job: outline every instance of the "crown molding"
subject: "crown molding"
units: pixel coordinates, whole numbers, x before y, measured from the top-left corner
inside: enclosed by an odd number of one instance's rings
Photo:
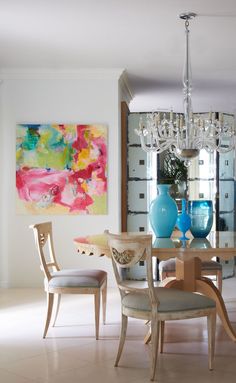
[[[122,101],[126,101],[126,102],[128,105],[133,98],[133,94],[131,89],[129,83],[126,71],[124,70],[119,79],[119,83],[122,94]]]
[[[123,68],[96,68],[90,69],[86,68],[76,69],[72,69],[36,68],[2,68],[0,71],[0,80],[15,79],[34,79],[38,80],[45,79],[81,79],[110,79],[119,80],[124,70]]]

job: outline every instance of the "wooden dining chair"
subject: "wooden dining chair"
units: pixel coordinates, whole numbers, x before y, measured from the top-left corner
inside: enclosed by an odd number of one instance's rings
[[[152,235],[129,235],[124,233],[120,235],[112,234],[105,230],[107,236],[111,254],[114,272],[121,298],[121,312],[122,314],[120,340],[115,365],[118,366],[125,341],[128,321],[128,317],[151,321],[151,334],[152,338],[151,347],[151,364],[150,381],[154,380],[155,376],[157,360],[159,340],[159,332],[160,336],[161,351],[163,349],[164,333],[164,323],[168,320],[173,320],[195,318],[206,316],[208,321],[208,361],[209,369],[213,370],[213,361],[215,341],[216,306],[214,300],[202,295],[170,288],[158,287],[154,287],[152,263]],[[147,282],[148,288],[140,288],[130,286],[130,281],[126,281],[123,277],[125,274],[125,269],[133,266],[137,263],[144,259],[146,260]]]
[[[201,272],[202,276],[215,276],[216,278],[217,286],[220,292],[222,292],[222,265],[218,262],[212,260],[210,261],[202,261],[202,263]],[[175,277],[176,267],[176,259],[174,258],[170,258],[170,259],[162,261],[159,264],[159,276],[161,281],[168,277]]]
[[[95,313],[95,326],[96,340],[99,336],[100,301],[100,297],[102,294],[103,317],[103,323],[105,323],[106,311],[107,287],[107,273],[102,270],[90,269],[92,270],[68,269],[60,269],[56,259],[54,248],[51,222],[29,225],[32,230],[33,229],[36,247],[38,252],[41,268],[44,274],[44,288],[47,294],[47,312],[45,325],[43,334],[43,338],[45,338],[51,321],[55,293],[57,297],[57,305],[55,311],[55,318],[53,324],[54,325],[56,321],[59,309],[61,297],[62,294],[90,294],[94,295]]]

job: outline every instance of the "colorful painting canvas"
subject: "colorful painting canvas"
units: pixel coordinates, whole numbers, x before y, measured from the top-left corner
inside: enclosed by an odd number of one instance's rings
[[[18,124],[17,128],[16,141],[16,179],[17,201],[17,213],[27,214],[107,214],[107,127],[103,125],[56,124]]]

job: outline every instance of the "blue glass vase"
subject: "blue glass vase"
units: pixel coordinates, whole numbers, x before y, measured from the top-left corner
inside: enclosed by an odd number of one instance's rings
[[[204,238],[208,235],[211,230],[213,222],[213,210],[212,201],[210,200],[192,200],[194,201],[189,201],[189,214],[191,218],[191,226],[190,230],[192,234],[195,238]]]
[[[181,214],[178,215],[177,222],[176,222],[178,229],[182,232],[182,236],[179,238],[182,240],[187,240],[190,239],[186,237],[185,234],[190,228],[191,226],[191,220],[190,216],[187,212],[186,205],[187,207],[186,200],[184,199],[182,199],[182,210]]]
[[[171,235],[175,226],[178,213],[177,206],[176,202],[172,198],[169,194],[169,189],[171,185],[165,184],[161,184],[157,186],[159,194],[151,203],[149,213],[149,218],[151,226],[157,238],[169,238]]]

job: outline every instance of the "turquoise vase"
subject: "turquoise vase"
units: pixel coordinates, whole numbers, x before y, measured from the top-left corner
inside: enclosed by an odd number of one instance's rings
[[[171,185],[161,184],[157,186],[159,194],[151,203],[149,213],[149,218],[151,226],[157,238],[169,238],[171,235],[175,226],[178,213],[177,206],[176,202],[172,198],[169,194],[169,189]]]
[[[190,230],[192,234],[195,238],[204,238],[208,235],[211,230],[213,223],[213,208],[212,201],[210,200],[191,200],[193,201],[189,201],[189,212],[191,219],[191,226]]]
[[[191,225],[191,219],[187,211],[186,206],[187,208],[186,200],[184,199],[182,199],[182,210],[181,214],[178,215],[177,221],[176,223],[178,228],[182,233],[182,237],[181,235],[180,240],[187,240],[190,239],[186,237],[185,233],[190,229]]]

